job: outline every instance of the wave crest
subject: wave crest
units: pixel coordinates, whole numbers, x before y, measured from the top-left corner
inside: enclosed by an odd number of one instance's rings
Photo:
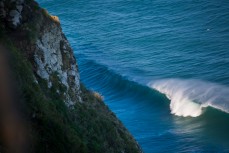
[[[179,116],[188,117],[186,116],[196,117],[202,114],[203,110],[204,107],[208,107],[209,106],[223,111],[229,113],[229,88],[225,86],[214,83],[199,80],[187,79],[189,80],[181,79],[162,79],[164,80],[159,80],[151,82],[147,85],[154,89],[166,95],[171,101],[170,105],[171,113],[176,115]]]

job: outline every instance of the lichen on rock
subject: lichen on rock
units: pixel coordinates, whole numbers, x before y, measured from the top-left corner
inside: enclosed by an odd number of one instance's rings
[[[60,80],[60,83],[64,85],[67,89],[65,97],[66,104],[70,106],[74,104],[76,102],[82,102],[80,96],[80,85],[78,67],[76,63],[76,59],[74,57],[72,49],[63,33],[60,26],[54,23],[50,22],[47,26],[47,23],[46,26],[41,28],[40,35],[37,40],[35,44],[36,44],[36,47],[34,57],[35,61],[37,65],[37,74],[42,78],[46,80],[51,84],[52,84],[52,80],[49,76],[54,73],[56,73]],[[75,94],[75,96],[69,95],[70,91],[73,91]]]

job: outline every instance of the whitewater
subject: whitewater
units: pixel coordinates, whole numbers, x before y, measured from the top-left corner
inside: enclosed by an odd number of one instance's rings
[[[220,110],[229,113],[229,88],[225,86],[214,83],[203,81],[191,79],[187,80],[181,79],[162,79],[164,80],[153,81],[148,84],[151,88],[155,89],[164,94],[171,100],[170,105],[171,113],[179,116],[188,117],[186,116],[196,117],[202,114],[204,110],[204,108],[209,107],[209,106]]]

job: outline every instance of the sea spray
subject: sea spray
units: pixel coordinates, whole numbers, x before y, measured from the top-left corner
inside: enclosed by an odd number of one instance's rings
[[[150,87],[166,95],[171,101],[170,105],[171,113],[176,115],[179,116],[188,117],[186,116],[196,117],[202,114],[203,112],[203,108],[208,107],[212,107],[223,111],[229,113],[229,88],[225,86],[205,81],[190,79],[184,80],[186,79],[163,79],[161,80],[153,81],[147,84],[150,86]]]

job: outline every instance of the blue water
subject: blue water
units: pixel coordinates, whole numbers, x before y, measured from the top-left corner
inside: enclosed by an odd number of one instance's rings
[[[51,14],[59,16],[63,30],[72,46],[78,62],[82,82],[89,88],[97,91],[103,95],[105,102],[130,131],[146,153],[161,152],[229,152],[229,52],[229,2],[225,0],[195,0],[191,1],[177,0],[146,0],[142,1],[114,0],[93,0],[89,1],[77,0],[39,0],[40,4],[48,10]]]

